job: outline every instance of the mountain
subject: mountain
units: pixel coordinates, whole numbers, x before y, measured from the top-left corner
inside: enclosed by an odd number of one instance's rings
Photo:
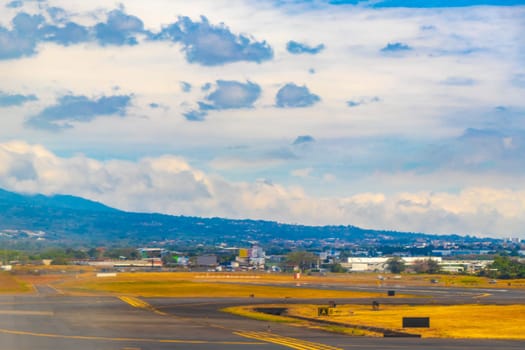
[[[43,208],[47,207],[59,209],[66,209],[90,211],[99,211],[114,212],[119,210],[107,206],[97,202],[69,195],[62,195],[46,196],[38,194],[39,195],[23,195],[1,189],[0,190],[0,208],[5,208],[9,205],[20,205],[43,209]]]
[[[349,241],[359,241],[379,238],[411,241],[419,237],[431,237],[420,233],[409,233],[361,229],[354,226],[311,226],[283,224],[271,221],[253,220],[235,220],[219,218],[207,218],[124,212],[93,201],[67,195],[46,196],[42,195],[23,195],[0,189],[0,238],[5,237],[9,239],[31,236],[34,232],[44,231],[44,235],[37,235],[41,241],[63,244],[100,245],[124,244],[135,245],[161,241],[184,242],[192,244],[225,242],[231,244],[252,240],[263,242],[269,242],[273,240],[315,240],[333,238]]]

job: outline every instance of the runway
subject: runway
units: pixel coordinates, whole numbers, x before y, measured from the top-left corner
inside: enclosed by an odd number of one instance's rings
[[[210,299],[143,298],[103,296],[66,296],[51,288],[38,288],[39,293],[32,295],[0,296],[0,350],[6,350],[113,349],[125,350],[150,349],[211,349],[215,350],[230,349],[291,349],[314,350],[363,349],[391,350],[398,349],[442,349],[455,350],[478,349],[525,349],[525,341],[467,340],[351,337],[313,329],[300,328],[280,323],[271,323],[247,319],[220,312],[221,308],[233,305],[244,305],[252,303],[282,303],[283,299],[234,298],[220,299]],[[472,301],[482,290],[458,290],[436,294],[435,300],[445,303]],[[478,298],[483,302],[495,297],[502,303],[516,303],[519,297],[523,297],[523,291],[497,292]],[[395,299],[381,298],[381,302],[393,302],[428,303],[431,298]],[[321,300],[285,300],[290,303],[328,302]],[[416,288],[415,292],[429,294],[428,290]],[[351,299],[341,299],[337,303],[356,302]]]

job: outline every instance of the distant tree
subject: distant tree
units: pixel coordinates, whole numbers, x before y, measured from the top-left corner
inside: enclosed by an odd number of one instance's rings
[[[314,254],[310,252],[302,251],[294,251],[296,252],[291,252],[287,254],[286,259],[286,264],[291,265],[298,266],[300,270],[304,271],[304,270],[312,268],[318,261],[318,257]]]
[[[70,251],[66,250],[66,255],[71,258],[78,259],[87,259],[88,257],[88,255],[86,251],[82,250],[77,250],[71,249]]]
[[[0,250],[1,255],[1,259],[0,260],[2,263],[7,264],[11,261],[19,261],[24,262],[28,260],[26,253],[19,251],[11,250],[3,249],[5,250]]]
[[[53,260],[57,258],[64,258],[66,257],[66,253],[63,249],[59,248],[50,248],[40,253],[40,258],[43,259],[51,259]]]
[[[430,259],[427,260],[428,268],[428,273],[431,274],[437,274],[442,272],[441,266],[440,265],[438,261]]]
[[[513,259],[508,256],[496,256],[493,263],[488,266],[488,270],[483,273],[489,277],[496,278],[506,279],[521,278],[525,278],[525,263],[520,263],[517,259]]]
[[[51,263],[53,264],[51,265],[67,265],[68,263],[68,261],[66,257],[62,256],[58,256],[54,258],[53,258]]]
[[[418,260],[414,262],[413,269],[416,273],[421,273],[436,274],[440,272],[441,268],[438,262],[438,261],[431,259],[425,259],[421,260]]]
[[[99,253],[99,251],[95,248],[93,247],[88,250],[87,253],[90,258],[96,259],[100,258]]]
[[[136,248],[127,247],[125,248],[116,248],[108,249],[105,253],[105,257],[107,257],[113,259],[118,259],[122,257],[124,257],[127,259],[134,259],[138,258],[138,252]]]
[[[234,261],[236,257],[235,254],[223,254],[218,256],[218,261],[219,265],[226,265]]]
[[[398,257],[393,257],[388,259],[386,263],[387,267],[388,270],[392,273],[400,273],[404,271],[405,269],[405,264],[402,258]]]
[[[334,273],[343,273],[347,272],[347,269],[343,267],[340,263],[334,263],[336,264],[332,264],[330,268],[330,271]]]

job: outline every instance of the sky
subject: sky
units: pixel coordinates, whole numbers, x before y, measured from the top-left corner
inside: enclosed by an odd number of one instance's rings
[[[22,193],[69,194],[95,200],[123,210],[193,216],[260,219],[309,225],[353,225],[365,228],[434,233],[525,238],[525,1],[460,0],[456,1],[384,0],[368,1],[346,0],[256,0],[139,1],[1,0],[0,5],[0,188]]]

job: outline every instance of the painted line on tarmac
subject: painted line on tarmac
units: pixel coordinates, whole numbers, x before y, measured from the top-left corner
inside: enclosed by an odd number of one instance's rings
[[[474,291],[471,291],[467,290],[463,291],[435,290],[430,290],[408,289],[403,289],[397,288],[399,289],[395,289],[400,293],[411,293],[428,294],[432,295],[437,294],[440,296],[469,296],[474,294],[478,292]]]
[[[160,311],[154,307],[150,304],[140,299],[135,297],[125,296],[120,296],[119,299],[124,302],[136,308],[148,310],[160,315],[164,315],[162,316],[168,315],[164,312]]]
[[[493,295],[489,293],[484,293],[479,295],[473,296],[474,299],[477,299],[489,297]]]
[[[61,304],[59,305],[68,304],[73,304],[78,305],[78,301],[74,300],[70,301],[61,299],[59,300],[56,299],[43,301],[35,301],[39,299],[29,299],[25,301],[18,301],[0,302],[0,305],[48,305]],[[102,303],[107,301],[105,300],[97,300],[93,302],[96,303]]]
[[[207,344],[230,345],[262,345],[262,342],[234,341],[218,341],[196,340],[172,339],[135,338],[117,337],[90,336],[70,335],[66,335],[47,333],[40,333],[16,330],[2,329],[0,327],[0,333],[15,335],[39,337],[63,339],[86,340],[120,342],[156,343],[167,343],[190,344]]]
[[[14,315],[35,316],[54,316],[54,312],[40,311],[19,310],[0,310],[0,315]]]
[[[234,334],[247,338],[264,341],[270,343],[272,343],[299,350],[342,350],[342,348],[339,348],[328,345],[303,340],[289,337],[281,336],[276,334],[265,332],[236,331]]]
[[[230,331],[234,330],[233,329],[218,324],[214,324],[207,321],[196,321],[189,317],[180,316],[163,312],[157,309],[148,303],[136,297],[120,296],[119,299],[128,304],[134,307],[141,308],[158,314],[164,316],[168,316],[172,318],[194,324],[198,326],[210,327]]]
[[[229,331],[233,331],[232,333],[243,337],[281,345],[298,350],[343,350],[339,348],[323,344],[306,341],[299,339],[281,336],[276,334],[264,332],[256,332],[239,330],[235,330],[221,325],[209,323],[195,322],[189,319],[192,322],[199,325],[204,325],[209,327],[223,329]],[[161,315],[169,315],[158,310],[148,303],[136,297],[124,296],[120,296],[119,299],[128,304],[134,307],[151,311]],[[181,319],[187,319],[187,318],[171,315],[170,316]],[[167,340],[162,342],[168,343],[171,341]]]

